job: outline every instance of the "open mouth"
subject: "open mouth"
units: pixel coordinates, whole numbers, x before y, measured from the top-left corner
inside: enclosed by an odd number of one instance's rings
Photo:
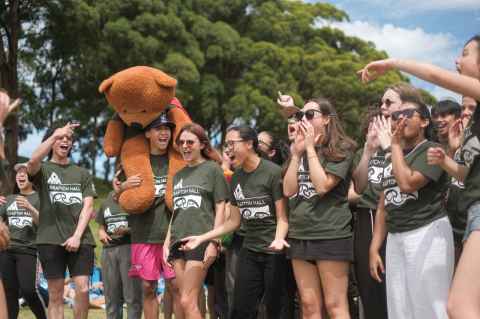
[[[61,146],[60,144],[60,149],[67,152],[69,149],[69,145],[63,144]]]

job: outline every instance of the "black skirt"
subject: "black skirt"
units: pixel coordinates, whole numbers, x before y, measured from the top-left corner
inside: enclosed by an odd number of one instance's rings
[[[347,237],[349,238],[335,239],[302,240],[300,239],[288,239],[290,247],[287,251],[287,258],[292,259],[297,259],[309,261],[327,260],[336,261],[353,261],[353,237]]]

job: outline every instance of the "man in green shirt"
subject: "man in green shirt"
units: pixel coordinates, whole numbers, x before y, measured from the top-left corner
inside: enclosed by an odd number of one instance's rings
[[[171,215],[165,203],[165,196],[168,168],[168,157],[167,152],[170,145],[175,124],[169,120],[166,113],[163,113],[145,129],[145,135],[149,142],[150,148],[150,157],[155,183],[155,200],[153,204],[146,212],[129,216],[129,221],[131,237],[131,268],[128,276],[140,278],[143,283],[143,306],[145,319],[157,319],[159,314],[159,307],[156,297],[157,282],[163,276],[166,281],[167,290],[174,294],[174,310],[176,318],[183,318],[178,304],[179,300],[177,296],[174,282],[175,274],[172,268],[163,259],[163,247],[168,228]],[[139,186],[142,182],[139,176],[133,175],[121,184],[119,192],[130,188]]]
[[[89,300],[88,296],[89,276],[92,272],[94,261],[94,239],[88,226],[93,210],[93,202],[96,195],[92,177],[87,170],[71,163],[69,157],[73,142],[73,131],[79,124],[69,123],[63,127],[54,130],[50,129],[41,145],[34,152],[27,166],[28,172],[40,196],[40,216],[37,235],[37,243],[39,256],[45,276],[48,282],[49,299],[48,318],[53,319],[63,319],[64,315],[63,297],[65,272],[67,268],[75,284],[75,298],[74,317],[80,319],[88,318]],[[48,155],[50,160],[41,162]]]

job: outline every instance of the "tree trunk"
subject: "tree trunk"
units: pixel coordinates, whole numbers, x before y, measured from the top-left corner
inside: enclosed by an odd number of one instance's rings
[[[18,98],[18,75],[17,71],[18,51],[18,42],[21,29],[21,25],[19,17],[19,10],[20,0],[10,0],[5,17],[5,23],[0,26],[2,35],[0,41],[0,87],[4,88],[12,99]],[[4,124],[6,130],[5,147],[6,156],[9,163],[9,168],[7,172],[7,181],[3,181],[1,192],[5,193],[9,193],[13,190],[14,179],[11,168],[17,161],[18,139],[19,128],[18,123],[18,118],[16,114],[11,114]]]

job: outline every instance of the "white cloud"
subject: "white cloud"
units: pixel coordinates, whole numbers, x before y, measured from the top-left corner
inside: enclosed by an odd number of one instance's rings
[[[419,0],[421,1],[415,0],[361,0],[361,2],[374,6],[380,6],[396,12],[402,12],[406,14],[418,11],[436,11],[453,10],[458,11],[476,9],[480,7],[478,0]],[[346,2],[352,2],[351,0]]]
[[[448,33],[429,33],[418,27],[410,29],[400,27],[390,24],[380,25],[363,21],[354,21],[350,22],[337,22],[329,23],[330,26],[340,29],[348,35],[358,37],[365,40],[373,42],[379,49],[384,50],[392,57],[412,59],[428,62],[445,67],[450,69],[454,69],[454,61],[459,49],[454,36]],[[321,25],[325,25],[324,21]]]

